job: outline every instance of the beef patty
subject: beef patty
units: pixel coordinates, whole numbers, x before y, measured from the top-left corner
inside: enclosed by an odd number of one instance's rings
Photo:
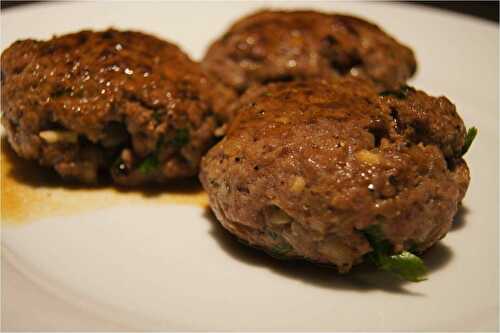
[[[222,225],[232,233],[249,244],[286,257],[302,257],[316,262],[336,264],[341,272],[346,272],[374,249],[365,232],[377,228],[390,248],[390,253],[400,253],[404,250],[422,252],[446,235],[469,183],[469,171],[462,157],[465,133],[464,125],[451,102],[444,97],[436,98],[406,86],[397,91],[379,93],[371,82],[355,78],[344,78],[331,82],[316,80],[275,83],[250,89],[240,100],[237,115],[225,138],[211,149],[202,160],[200,180],[208,193],[211,207]]]
[[[379,91],[397,89],[416,72],[416,60],[412,50],[397,41],[375,25],[364,20],[350,16],[309,11],[274,11],[264,10],[240,19],[231,26],[227,32],[209,47],[202,63],[205,70],[236,92],[242,94],[250,85],[281,81],[288,81],[299,78],[324,77],[329,79],[349,75],[362,77],[372,80]]]
[[[147,182],[160,182],[197,175],[200,158],[214,142],[214,133],[224,121],[224,99],[232,93],[203,74],[201,68],[175,45],[141,32],[108,30],[101,32],[84,31],[53,38],[48,41],[25,40],[16,42],[3,52],[1,59],[2,109],[3,114],[2,123],[6,130],[10,144],[21,157],[38,161],[42,165],[52,167],[63,177],[89,183],[97,182],[99,173],[111,175],[114,182],[131,185]]]

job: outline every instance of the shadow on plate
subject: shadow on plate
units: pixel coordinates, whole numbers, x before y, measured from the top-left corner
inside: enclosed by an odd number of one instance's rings
[[[339,274],[334,266],[322,265],[302,260],[278,260],[257,249],[248,246],[240,241],[222,227],[208,206],[203,214],[212,227],[209,233],[223,250],[233,258],[248,265],[264,267],[287,278],[298,280],[304,283],[328,289],[347,289],[365,292],[380,290],[391,293],[415,296],[425,296],[424,294],[413,292],[404,287],[412,282],[406,282],[387,272],[378,271],[372,264],[364,263],[356,266],[347,274]],[[424,254],[423,258],[429,270],[428,278],[432,280],[432,273],[444,267],[453,257],[452,251],[444,244],[438,243]]]
[[[114,184],[109,178],[103,177],[102,182],[95,185],[91,185],[63,180],[53,169],[41,167],[35,161],[31,161],[20,158],[13,150],[8,142],[7,138],[4,135],[1,139],[1,150],[2,170],[10,169],[5,176],[14,183],[9,186],[17,183],[35,188],[61,188],[72,191],[93,191],[105,189],[112,189],[117,192],[125,193],[132,192],[140,193],[146,197],[152,197],[157,196],[166,192],[174,194],[192,194],[199,193],[202,189],[201,185],[196,177],[190,178],[168,183],[170,184],[150,184],[142,186],[127,187]]]
[[[362,264],[354,267],[349,274],[339,274],[333,266],[320,265],[305,261],[297,260],[284,260],[280,261],[271,257],[262,251],[243,245],[220,225],[208,206],[205,211],[205,216],[212,226],[210,234],[217,242],[221,248],[229,254],[232,258],[250,265],[266,267],[276,273],[288,278],[299,280],[304,283],[331,289],[350,289],[362,291],[381,290],[388,292],[419,296],[423,295],[405,289],[407,283],[387,273],[378,271],[370,264]],[[11,148],[4,136],[1,141],[2,171],[9,169],[6,179],[2,178],[2,182],[8,180],[8,186],[12,187],[18,184],[26,185],[33,188],[59,188],[71,191],[84,191],[89,192],[109,189],[121,193],[135,192],[147,197],[154,197],[163,193],[194,194],[202,191],[199,181],[194,178],[163,185],[152,185],[126,188],[113,185],[110,181],[93,186],[64,182],[53,169],[40,167],[37,163],[19,158]],[[450,249],[441,243],[439,243],[425,253],[424,258],[430,272],[439,269],[452,259],[452,253]],[[461,228],[467,210],[463,208],[459,211],[453,229]]]
[[[460,204],[458,208],[458,210],[453,220],[453,222],[450,231],[454,231],[462,229],[465,226],[466,222],[466,217],[469,213],[469,209],[461,204]]]

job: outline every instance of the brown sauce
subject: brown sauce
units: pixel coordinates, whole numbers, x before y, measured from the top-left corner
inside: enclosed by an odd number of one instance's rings
[[[208,198],[197,179],[190,179],[166,185],[155,185],[130,188],[121,188],[111,185],[87,186],[79,184],[73,184],[65,182],[52,170],[40,167],[35,161],[29,161],[19,158],[11,148],[6,138],[2,136],[1,143],[1,194],[1,216],[2,224],[15,225],[53,216],[68,216],[100,208],[104,208],[120,204],[148,203],[167,204],[184,204],[204,207],[208,205]]]

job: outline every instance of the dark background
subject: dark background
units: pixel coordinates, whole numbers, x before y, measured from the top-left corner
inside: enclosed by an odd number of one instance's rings
[[[437,8],[444,10],[451,11],[474,16],[498,23],[499,21],[499,1],[406,1],[408,3]],[[41,1],[1,1],[0,4],[2,9],[11,8],[15,6],[26,5]],[[401,2],[406,2],[404,1],[398,1]]]

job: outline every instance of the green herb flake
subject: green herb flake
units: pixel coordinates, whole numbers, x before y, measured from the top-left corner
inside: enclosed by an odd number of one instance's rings
[[[270,92],[266,92],[263,94],[267,97],[271,97],[274,95]]]
[[[466,134],[463,148],[462,149],[462,156],[466,154],[468,151],[474,140],[477,135],[478,131],[476,127],[473,127],[469,128]]]
[[[274,240],[276,240],[278,238],[278,234],[275,232],[271,230],[267,230],[266,232],[269,236],[271,238]]]
[[[294,249],[287,243],[283,243],[273,246],[271,249],[272,253],[279,256],[284,256],[288,253]]]
[[[425,280],[427,269],[423,261],[417,256],[408,251],[404,251],[398,254],[391,255],[391,246],[389,242],[385,240],[382,231],[379,226],[372,226],[362,231],[374,250],[366,256],[380,269],[392,273],[408,281],[417,282]]]
[[[389,253],[391,249],[390,243],[386,240],[384,240],[384,236],[382,231],[379,225],[373,225],[363,230],[365,236],[374,250],[374,254],[385,253]]]
[[[181,147],[185,145],[190,142],[190,137],[189,130],[185,128],[181,128],[176,130],[176,133],[171,143],[176,147]]]
[[[146,159],[142,161],[138,168],[139,172],[143,174],[143,175],[147,175],[154,171],[158,168],[160,164],[156,155],[151,155],[146,158]]]
[[[403,251],[402,253],[389,256],[381,256],[380,269],[393,273],[401,277],[406,280],[414,282],[418,282],[426,280],[425,276],[427,272],[427,269],[423,261],[417,256],[407,251]]]
[[[162,117],[163,111],[161,110],[153,110],[152,116],[153,118],[156,122],[160,122]]]
[[[415,89],[406,85],[404,85],[398,90],[390,90],[384,91],[379,93],[379,96],[393,96],[398,99],[405,99],[411,91],[415,91]]]

